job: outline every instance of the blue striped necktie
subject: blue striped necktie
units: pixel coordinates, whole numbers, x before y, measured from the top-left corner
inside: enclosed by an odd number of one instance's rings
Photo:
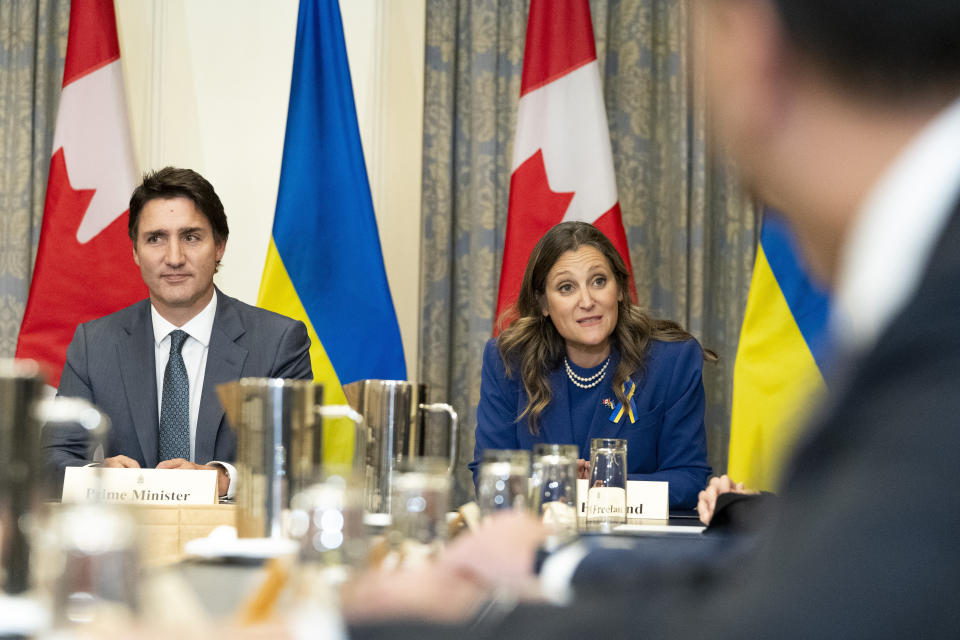
[[[181,350],[188,334],[178,329],[170,333],[171,343],[170,353],[164,374],[162,393],[159,435],[159,457],[161,461],[176,458],[190,459],[190,425],[189,402],[189,382]]]

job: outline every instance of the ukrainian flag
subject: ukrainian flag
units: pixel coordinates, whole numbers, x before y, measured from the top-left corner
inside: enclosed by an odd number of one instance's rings
[[[306,322],[312,343],[310,352],[315,380],[324,383],[326,404],[346,403],[341,384],[367,378],[406,379],[406,370],[400,334],[385,271],[360,138],[338,0],[300,0],[292,78],[278,195],[271,239],[258,298],[259,306]],[[352,430],[337,430],[338,436],[332,436],[325,432],[324,450],[326,462],[348,462],[352,453]]]
[[[823,374],[827,347],[828,298],[825,292],[811,281],[799,259],[795,241],[785,223],[774,213],[766,211],[744,320],[735,362],[728,474],[752,489],[775,490],[783,464],[798,432],[816,399],[825,390]]]

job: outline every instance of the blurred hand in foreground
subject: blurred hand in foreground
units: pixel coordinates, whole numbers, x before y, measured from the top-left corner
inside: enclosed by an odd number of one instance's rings
[[[452,623],[466,621],[478,612],[482,604],[504,591],[519,598],[540,599],[539,584],[533,572],[536,551],[549,532],[536,518],[524,512],[506,510],[487,518],[477,530],[457,537],[431,564],[396,571],[376,570],[362,573],[345,585],[341,591],[341,609],[345,619],[351,622],[374,622],[380,620],[412,619]]]
[[[377,570],[366,571],[343,585],[340,594],[342,615],[347,622],[373,622],[385,620],[415,619],[441,623],[453,623],[467,621],[488,597],[488,590],[475,581],[436,564],[431,564],[414,568],[395,571]]]
[[[531,586],[536,580],[533,570],[536,552],[549,533],[549,529],[533,516],[525,512],[505,509],[486,518],[477,530],[457,538],[439,555],[438,564],[450,571],[470,578],[488,587],[508,587],[521,596],[529,595]]]

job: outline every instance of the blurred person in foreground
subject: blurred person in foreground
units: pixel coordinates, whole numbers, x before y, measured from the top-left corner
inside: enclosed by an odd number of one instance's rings
[[[588,457],[592,438],[626,438],[628,479],[669,482],[670,506],[692,508],[709,475],[704,424],[703,351],[695,339],[674,322],[650,318],[628,299],[629,274],[623,260],[607,237],[595,227],[585,222],[564,222],[553,227],[538,241],[527,264],[516,304],[504,315],[513,321],[485,346],[477,419],[475,457],[470,465],[475,481],[484,449],[532,449],[537,442],[577,445],[582,458]],[[580,459],[581,477],[585,477],[588,461]]]
[[[353,637],[564,638],[601,637],[610,638],[862,638],[955,637],[960,624],[956,603],[960,587],[960,503],[954,489],[960,440],[960,333],[957,329],[960,285],[960,3],[950,0],[696,0],[691,6],[714,130],[754,195],[787,214],[815,273],[832,287],[835,302],[830,329],[837,356],[832,375],[832,396],[806,430],[782,482],[779,502],[762,527],[759,548],[732,567],[717,556],[715,565],[692,572],[679,570],[620,589],[583,592],[567,607],[520,605],[463,630],[411,621],[380,626],[353,624]],[[480,551],[465,555],[458,574],[495,589],[498,554]],[[498,546],[513,544],[505,534]]]
[[[216,385],[245,377],[312,378],[308,335],[304,323],[252,306],[219,292],[212,281],[225,251],[229,230],[223,205],[210,182],[193,170],[168,167],[146,174],[130,198],[128,229],[134,260],[149,291],[149,298],[109,315],[79,325],[69,347],[57,395],[89,399],[109,416],[111,423],[103,463],[107,467],[217,470],[219,496],[234,496],[236,436],[228,424],[216,393]],[[80,428],[50,435],[46,448],[50,467],[62,477],[64,467],[86,465],[91,459],[86,431]]]

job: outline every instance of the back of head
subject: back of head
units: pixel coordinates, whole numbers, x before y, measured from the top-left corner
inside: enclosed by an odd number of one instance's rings
[[[229,230],[223,205],[210,182],[198,173],[190,169],[177,168],[168,166],[159,170],[146,173],[141,183],[133,192],[129,205],[128,235],[136,243],[139,215],[145,205],[151,200],[183,197],[192,201],[196,207],[209,221],[217,244],[227,241]]]
[[[865,97],[904,102],[929,98],[948,99],[960,94],[960,0],[771,0],[780,18],[785,34],[795,51],[840,84]]]

